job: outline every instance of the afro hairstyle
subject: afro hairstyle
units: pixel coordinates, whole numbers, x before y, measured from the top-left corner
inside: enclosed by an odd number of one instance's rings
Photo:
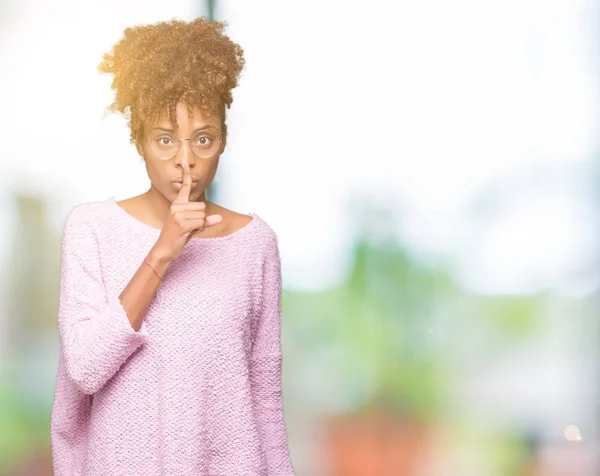
[[[130,133],[130,144],[140,137],[147,122],[155,122],[162,111],[166,111],[170,121],[176,125],[176,105],[180,102],[186,102],[189,112],[196,105],[209,116],[220,115],[223,138],[227,137],[227,127],[225,123],[226,107],[230,108],[233,100],[231,90],[236,87],[245,64],[243,49],[222,32],[228,23],[223,21],[211,21],[206,17],[200,17],[188,22],[176,19],[148,25],[138,25],[126,28],[121,39],[115,44],[110,52],[103,55],[103,60],[98,66],[99,72],[113,74],[112,89],[116,91],[114,102],[107,107],[107,112],[121,113],[127,120]]]

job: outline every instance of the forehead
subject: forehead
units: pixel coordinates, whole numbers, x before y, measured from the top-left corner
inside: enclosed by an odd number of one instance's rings
[[[156,126],[164,126],[171,127],[175,129],[187,127],[195,128],[210,125],[211,125],[218,129],[220,124],[219,118],[209,114],[198,106],[194,105],[188,115],[188,107],[186,103],[181,102],[177,104],[175,112],[177,122],[177,126],[169,120],[166,109],[162,110],[159,115],[157,121],[153,124],[149,124],[151,127]]]

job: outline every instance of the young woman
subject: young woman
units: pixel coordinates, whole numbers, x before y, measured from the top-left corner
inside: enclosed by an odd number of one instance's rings
[[[225,107],[231,107],[232,93],[244,65],[243,50],[223,34],[224,22],[211,22],[202,17],[191,22],[173,21],[129,28],[99,66],[100,71],[114,75],[115,102],[109,107],[128,116],[132,141],[143,158],[151,184],[146,193],[117,202],[114,198],[74,205],[64,223],[58,325],[61,347],[51,424],[54,476],[78,475],[93,476],[287,476],[294,475],[289,456],[281,390],[281,266],[276,233],[256,214],[242,215],[208,200],[205,193],[215,174],[226,140]]]

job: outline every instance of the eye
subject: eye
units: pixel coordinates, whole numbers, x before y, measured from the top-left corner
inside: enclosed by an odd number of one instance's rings
[[[212,141],[212,139],[210,137],[206,136],[201,136],[196,139],[196,143],[202,146],[204,146],[209,145]]]
[[[172,140],[168,137],[160,137],[158,140],[159,145],[165,145],[163,146],[170,145],[171,141]]]

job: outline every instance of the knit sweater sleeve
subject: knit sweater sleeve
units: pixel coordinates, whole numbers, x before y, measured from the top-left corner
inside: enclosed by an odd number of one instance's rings
[[[276,237],[274,234],[269,238],[263,263],[263,279],[261,304],[258,317],[256,334],[253,341],[250,373],[251,377],[254,408],[258,423],[262,445],[266,456],[269,476],[294,476],[288,450],[286,429],[284,421],[281,377],[282,369],[282,356],[280,336],[281,322],[281,302],[282,280],[280,255]]]
[[[62,238],[58,328],[63,356],[67,375],[82,393],[91,394],[97,392],[118,370],[126,360],[149,336],[144,322],[137,332],[132,328],[126,313],[118,296],[107,293],[103,280],[101,262],[98,245],[98,233],[90,219],[90,210],[81,205],[72,209],[65,220]]]

